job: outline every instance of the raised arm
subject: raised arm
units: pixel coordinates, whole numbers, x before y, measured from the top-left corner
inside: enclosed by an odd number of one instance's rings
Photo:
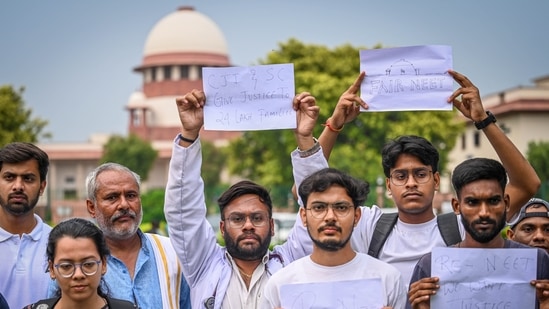
[[[510,197],[510,210],[507,214],[508,219],[512,217],[539,189],[541,182],[537,174],[531,165],[507,136],[495,123],[491,123],[482,130],[496,152],[501,162],[505,168],[509,177],[509,181],[506,187],[506,192]],[[465,117],[476,123],[480,122],[487,118],[487,114],[482,104],[480,96],[479,89],[465,76],[453,70],[447,71],[461,87],[454,92],[448,99]]]
[[[352,85],[341,95],[337,104],[333,111],[332,116],[328,118],[325,124],[325,128],[318,139],[323,151],[324,157],[328,160],[335,144],[338,136],[345,124],[354,120],[360,113],[360,105],[364,108],[368,108],[367,104],[362,100],[358,94],[362,82],[365,76],[365,72],[361,72]]]
[[[186,280],[191,287],[198,281],[201,274],[205,273],[214,250],[218,250],[214,231],[206,219],[206,207],[204,193],[204,185],[201,175],[202,155],[198,135],[203,123],[203,106],[205,101],[204,92],[197,90],[193,91],[176,100],[178,110],[182,126],[180,135],[175,139],[169,167],[169,174],[165,199],[164,210],[168,226],[170,239],[181,263]]]

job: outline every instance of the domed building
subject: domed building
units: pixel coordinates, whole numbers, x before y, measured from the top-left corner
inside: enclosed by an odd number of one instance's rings
[[[133,70],[142,75],[142,90],[134,92],[130,97],[126,107],[129,112],[129,122],[128,131],[150,141],[167,140],[172,140],[179,131],[180,125],[179,117],[176,112],[175,97],[182,95],[193,89],[202,89],[202,67],[219,67],[230,66],[228,51],[226,41],[219,27],[208,17],[188,6],[185,6],[159,20],[149,33],[145,43],[142,63]],[[201,133],[201,138],[207,140],[220,143],[224,143],[240,134],[236,132],[219,132],[207,131]]]
[[[159,20],[149,33],[144,45],[142,62],[132,70],[142,76],[141,90],[131,93],[125,107],[129,111],[128,134],[133,133],[150,142],[158,154],[146,181],[142,186],[143,191],[153,188],[163,188],[167,181],[167,171],[172,148],[172,141],[180,131],[180,123],[175,102],[175,98],[184,94],[195,88],[202,89],[202,68],[230,66],[227,44],[223,34],[217,25],[208,17],[190,7],[186,6],[178,9]],[[51,213],[52,224],[69,217],[80,217],[89,218],[85,205],[86,193],[84,186],[86,175],[97,166],[103,153],[103,146],[110,137],[101,135],[92,135],[86,143],[48,143],[39,145],[50,157],[47,191],[37,204],[36,212],[44,218],[48,208]],[[217,145],[225,145],[230,139],[240,136],[241,132],[219,131],[201,131],[201,139],[213,142]]]

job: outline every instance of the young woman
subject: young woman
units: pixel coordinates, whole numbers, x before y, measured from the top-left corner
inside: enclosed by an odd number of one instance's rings
[[[48,269],[52,280],[56,280],[59,287],[56,298],[45,299],[25,307],[30,309],[37,308],[53,308],[57,309],[72,308],[111,309],[126,309],[135,308],[133,303],[108,297],[108,289],[101,278],[107,272],[107,263],[106,259],[109,254],[109,250],[105,242],[102,231],[90,221],[78,218],[74,218],[61,222],[50,231],[46,253],[48,261]]]

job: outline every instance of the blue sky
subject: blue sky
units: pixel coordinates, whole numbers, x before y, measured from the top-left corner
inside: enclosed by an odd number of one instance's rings
[[[434,44],[451,45],[453,49],[454,69],[467,75],[480,89],[483,96],[509,88],[532,85],[531,80],[549,74],[549,1],[472,0],[452,1],[429,0],[409,1],[378,1],[356,0],[328,1],[283,0],[271,1],[233,0],[229,1],[199,0],[190,1],[160,0],[77,1],[71,0],[39,1],[20,0],[3,3],[0,13],[0,85],[9,84],[15,87],[25,86],[24,100],[35,116],[49,120],[46,130],[53,134],[52,142],[84,142],[94,133],[126,133],[128,115],[124,108],[131,93],[141,87],[141,77],[131,70],[141,62],[145,41],[150,30],[161,19],[183,5],[190,5],[216,22],[223,32],[227,41],[231,62],[236,65],[252,65],[278,47],[278,43],[294,38],[306,43],[322,44],[331,47],[349,43],[355,46],[372,47],[379,43],[386,47]]]

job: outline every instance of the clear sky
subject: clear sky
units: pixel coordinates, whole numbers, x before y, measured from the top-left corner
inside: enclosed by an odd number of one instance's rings
[[[453,49],[454,69],[467,75],[480,89],[482,96],[510,88],[532,85],[532,79],[549,74],[549,1],[482,0],[442,1],[438,0],[392,1],[343,0],[339,1],[315,0],[279,0],[275,1],[231,0],[141,0],[85,1],[66,0],[44,1],[19,0],[4,2],[0,8],[0,85],[9,84],[17,88],[25,86],[24,100],[34,115],[49,121],[46,130],[52,133],[54,142],[85,142],[93,133],[109,133],[126,134],[128,115],[124,108],[131,93],[142,86],[141,76],[132,70],[141,63],[143,50],[148,33],[159,20],[183,5],[190,5],[216,22],[223,32],[227,41],[231,62],[236,65],[252,65],[291,37],[306,43],[320,44],[332,47],[348,43],[369,48],[379,43],[386,47],[435,44],[451,45]]]

